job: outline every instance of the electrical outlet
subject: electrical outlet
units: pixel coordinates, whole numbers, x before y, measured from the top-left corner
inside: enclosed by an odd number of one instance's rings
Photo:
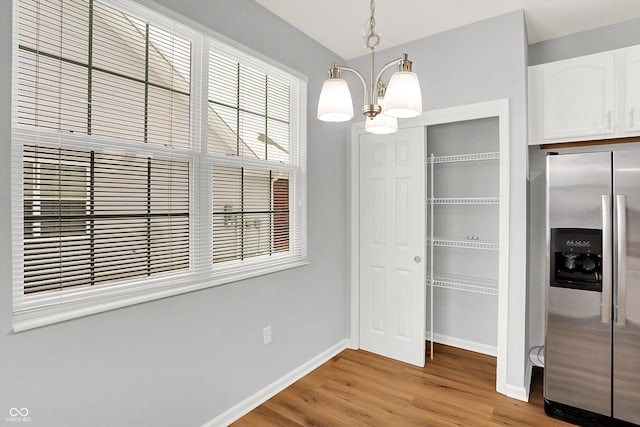
[[[270,344],[272,340],[272,329],[271,324],[263,329],[263,344],[266,345]]]

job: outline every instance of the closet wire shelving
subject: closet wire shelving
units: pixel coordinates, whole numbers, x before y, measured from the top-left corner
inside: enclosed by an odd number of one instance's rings
[[[435,273],[431,282],[433,287],[438,287],[465,291],[491,295],[498,295],[498,281],[493,279],[469,276],[439,273]]]
[[[433,152],[431,157],[427,158],[427,164],[448,163],[459,162],[474,161],[491,160],[495,160],[500,158],[500,152],[483,152],[481,153],[475,153],[458,155],[440,156],[434,156]]]
[[[464,197],[460,198],[427,198],[427,204],[444,205],[461,205],[465,204],[478,205],[488,205],[499,204],[500,202],[499,198],[495,197]]]
[[[470,239],[464,240],[458,240],[435,237],[429,236],[426,242],[433,247],[440,247],[463,248],[469,249],[492,250],[499,250],[499,244],[494,242],[483,241]]]
[[[440,198],[434,197],[434,165],[443,163],[472,162],[491,160],[500,160],[500,152],[484,152],[467,154],[443,156],[436,156],[432,153],[426,160],[427,165],[431,165],[430,170],[430,195],[427,199],[427,204],[430,208],[430,234],[427,238],[427,243],[430,247],[430,269],[427,284],[430,288],[430,315],[431,319],[430,344],[430,358],[433,359],[433,323],[434,319],[433,306],[433,291],[435,287],[491,295],[498,295],[498,281],[494,279],[479,277],[440,273],[434,272],[434,247],[444,247],[489,250],[495,251],[499,250],[499,243],[476,240],[473,236],[463,240],[438,237],[434,236],[434,206],[439,205],[499,205],[501,200],[497,197],[468,197]]]

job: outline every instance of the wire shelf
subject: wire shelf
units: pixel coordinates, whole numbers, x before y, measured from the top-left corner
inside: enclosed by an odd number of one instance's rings
[[[460,198],[428,198],[427,201],[428,204],[441,205],[462,205],[466,204],[477,205],[495,205],[500,203],[499,197],[462,197]]]
[[[467,248],[472,249],[495,250],[499,250],[499,244],[494,242],[483,241],[477,240],[459,240],[439,238],[428,239],[428,244],[432,244],[433,246],[442,247]]]
[[[479,161],[500,159],[500,152],[484,152],[482,153],[476,153],[460,155],[456,155],[433,157],[427,157],[427,164],[449,163],[458,162]]]
[[[498,295],[498,281],[493,279],[477,277],[466,276],[438,273],[434,273],[434,281],[427,280],[427,285],[431,285],[434,287],[477,293],[492,295]]]

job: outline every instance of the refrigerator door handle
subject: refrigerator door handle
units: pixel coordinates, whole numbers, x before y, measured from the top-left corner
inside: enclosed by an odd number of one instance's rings
[[[627,233],[626,212],[626,195],[616,195],[617,225],[617,300],[616,326],[625,326],[626,314],[626,264],[627,246],[626,237]]]
[[[609,323],[611,316],[612,269],[612,220],[611,199],[611,195],[601,195],[602,223],[603,232],[602,237],[602,250],[603,254],[602,259],[602,291],[601,314],[601,323]]]

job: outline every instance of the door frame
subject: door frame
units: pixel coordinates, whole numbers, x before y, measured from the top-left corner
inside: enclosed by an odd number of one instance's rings
[[[509,190],[510,186],[509,125],[509,99],[497,100],[426,111],[418,118],[401,120],[399,128],[423,127],[426,131],[427,126],[485,118],[498,117],[500,159],[499,163],[500,175],[499,240],[498,311],[496,389],[499,393],[507,394],[508,303],[509,261]],[[366,133],[363,122],[353,123],[351,128],[349,174],[350,185],[348,189],[349,209],[347,216],[349,239],[348,255],[350,294],[350,348],[360,349],[360,288],[359,265],[360,255],[359,251],[360,237],[359,229],[360,203],[360,192],[359,188],[360,172],[359,158],[360,136]]]

